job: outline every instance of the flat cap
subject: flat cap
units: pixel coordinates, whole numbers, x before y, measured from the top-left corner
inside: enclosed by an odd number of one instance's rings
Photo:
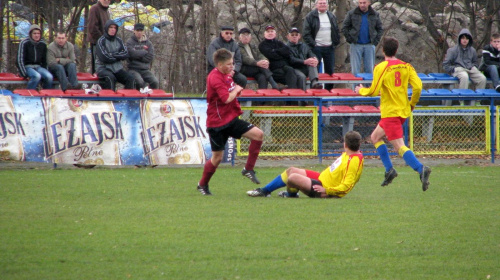
[[[243,29],[242,27],[239,31],[239,34],[246,33],[251,33],[251,30],[249,28],[244,27]]]
[[[144,24],[140,23],[136,23],[134,26],[134,30],[144,30],[145,26]]]

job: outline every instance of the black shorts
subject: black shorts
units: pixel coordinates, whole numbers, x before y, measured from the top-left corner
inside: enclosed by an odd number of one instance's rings
[[[312,198],[322,198],[321,193],[318,192],[313,189],[313,186],[316,185],[320,185],[323,187],[324,187],[320,181],[315,179],[311,179],[311,189],[309,193],[307,195]],[[328,195],[327,198],[341,198],[335,195]]]
[[[226,125],[222,127],[214,128],[206,128],[209,135],[211,147],[211,151],[223,151],[229,137],[232,137],[236,139],[240,139],[243,134],[244,134],[254,127],[254,125],[238,118],[236,118]]]
[[[312,198],[317,198],[321,197],[321,193],[318,192],[313,189],[313,186],[316,185],[321,185],[322,187],[322,183],[319,180],[311,179],[311,188],[309,192],[307,195]]]

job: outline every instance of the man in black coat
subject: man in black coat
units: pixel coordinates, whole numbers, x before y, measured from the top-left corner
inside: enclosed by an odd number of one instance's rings
[[[273,77],[275,81],[285,84],[290,88],[300,88],[304,81],[299,80],[294,69],[290,64],[291,52],[290,48],[280,41],[276,39],[276,35],[275,26],[270,25],[265,28],[264,39],[259,45],[259,51],[270,61],[270,69],[273,73]]]

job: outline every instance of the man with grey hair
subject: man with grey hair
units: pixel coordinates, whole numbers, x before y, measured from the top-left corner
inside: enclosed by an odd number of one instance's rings
[[[375,47],[379,42],[383,33],[382,23],[379,15],[371,6],[371,0],[358,0],[358,7],[355,8],[348,12],[344,21],[342,31],[347,41],[350,45],[350,57],[352,74],[365,73],[373,73],[373,69],[375,64]],[[363,71],[361,71],[361,62],[363,62]]]
[[[209,46],[207,50],[206,56],[207,60],[207,72],[210,73],[212,69],[216,66],[213,60],[213,54],[219,49],[224,48],[230,51],[233,55],[234,65],[234,69],[232,75],[234,82],[244,88],[246,87],[247,81],[246,76],[241,73],[242,62],[242,58],[241,53],[239,47],[237,43],[233,38],[234,32],[234,27],[230,26],[222,26],[219,36],[212,41]]]
[[[326,0],[316,0],[316,9],[315,9],[306,15],[303,25],[303,38],[306,43],[312,50],[315,54],[318,60],[319,61],[323,60],[324,66],[324,72],[330,74],[330,75],[334,73],[335,59],[334,55],[335,51],[335,47],[340,43],[340,36],[336,18],[328,9],[328,4]]]

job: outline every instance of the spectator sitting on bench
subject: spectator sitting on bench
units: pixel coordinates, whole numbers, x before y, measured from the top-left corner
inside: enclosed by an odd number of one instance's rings
[[[273,78],[278,82],[285,84],[290,88],[302,88],[302,84],[306,82],[295,74],[294,68],[290,65],[291,51],[287,45],[276,39],[276,35],[275,26],[270,25],[265,28],[264,36],[265,38],[259,45],[259,51],[270,61],[270,68],[273,73]]]
[[[47,65],[47,46],[42,37],[42,30],[38,25],[34,24],[30,26],[29,33],[29,37],[21,41],[19,45],[16,63],[19,70],[20,76],[29,79],[27,86],[27,89],[36,89],[41,80],[43,89],[52,89],[53,81],[53,75],[46,69]]]
[[[47,60],[49,70],[58,80],[62,91],[66,91],[70,85],[73,88],[77,88],[78,84],[77,76],[76,61],[76,57],[74,48],[73,44],[67,41],[67,37],[64,31],[60,30],[56,32],[56,40],[48,45]]]
[[[233,38],[234,30],[233,26],[222,26],[219,37],[215,38],[210,44],[207,50],[207,65],[208,75],[216,66],[213,60],[213,56],[215,52],[219,49],[224,48],[228,50],[233,53],[234,67],[234,72],[232,76],[234,82],[244,88],[246,87],[247,81],[246,76],[241,73],[242,63],[242,57],[240,52],[240,48]]]
[[[141,23],[134,24],[134,34],[126,42],[127,49],[129,53],[128,66],[129,73],[133,75],[135,79],[137,90],[145,87],[147,82],[149,84],[149,88],[154,89],[159,89],[159,81],[150,70],[151,64],[154,57],[154,48],[152,42],[148,39],[144,33],[145,26]]]
[[[257,46],[251,43],[252,38],[250,29],[245,27],[239,30],[239,42],[238,44],[242,58],[242,62],[241,73],[247,77],[251,77],[255,78],[258,84],[259,89],[268,89],[268,81],[271,86],[274,89],[282,90],[283,88],[278,85],[272,76],[273,74],[269,69],[269,61],[262,54],[259,50]]]
[[[102,88],[116,90],[116,83],[117,81],[125,85],[125,89],[135,89],[135,81],[133,76],[123,69],[122,61],[127,59],[129,55],[127,49],[120,38],[115,35],[118,33],[118,25],[112,20],[108,20],[105,25],[105,32],[103,36],[101,36],[97,42],[96,53],[96,68],[98,77],[105,80],[104,81]]]
[[[484,47],[482,53],[482,60],[481,65],[479,69],[484,72],[486,76],[492,78],[493,87],[496,91],[500,93],[500,82],[499,78],[500,70],[500,33],[496,33],[491,36],[490,44]]]
[[[318,89],[324,88],[318,81],[318,69],[317,71],[318,60],[316,56],[308,46],[304,43],[300,42],[301,36],[299,31],[297,27],[292,27],[288,33],[287,38],[290,41],[286,44],[291,48],[291,66],[295,68],[295,73],[300,79],[304,83],[300,86],[304,90],[306,90],[306,77],[308,77],[311,83],[311,88]]]
[[[459,78],[459,89],[469,89],[469,78],[475,85],[475,89],[484,89],[486,84],[486,78],[478,69],[478,62],[476,50],[472,47],[473,39],[471,34],[468,29],[462,29],[458,37],[458,44],[455,46],[448,49],[443,63],[444,70],[453,76]],[[471,105],[474,105],[475,101],[471,101]]]

